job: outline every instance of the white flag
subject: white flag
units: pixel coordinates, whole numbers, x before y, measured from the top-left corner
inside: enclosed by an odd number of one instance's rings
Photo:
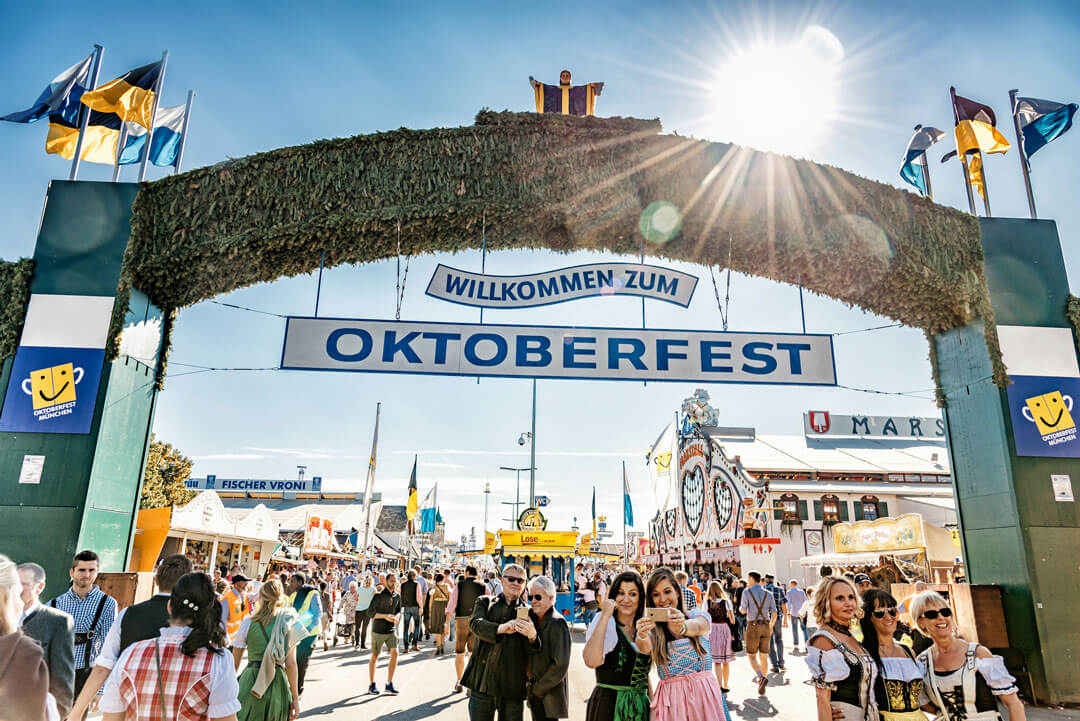
[[[653,485],[658,511],[662,513],[677,506],[678,500],[677,480],[678,472],[678,453],[676,427],[673,420],[665,429],[654,444],[648,455],[649,470]]]

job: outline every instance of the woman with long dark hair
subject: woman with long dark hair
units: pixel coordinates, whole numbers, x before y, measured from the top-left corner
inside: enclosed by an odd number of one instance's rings
[[[162,630],[160,637],[135,643],[123,651],[106,682],[99,707],[103,714],[103,721],[122,721],[126,718],[151,721],[182,718],[201,721],[234,721],[241,706],[238,700],[238,686],[232,660],[223,650],[226,642],[220,604],[216,597],[211,578],[203,573],[191,573],[181,577],[174,586],[168,603],[170,626]]]
[[[862,616],[860,623],[863,636],[862,646],[873,659],[877,666],[877,679],[874,686],[874,692],[881,721],[925,721],[925,716],[920,709],[925,706],[929,709],[929,700],[925,693],[922,672],[916,661],[915,653],[908,647],[895,641],[894,636],[897,627],[898,617],[897,601],[890,593],[873,587],[862,595]]]
[[[806,661],[811,673],[810,684],[816,688],[817,721],[877,721],[878,715],[874,689],[878,667],[866,650],[852,635],[852,625],[862,614],[859,604],[859,596],[853,581],[844,576],[830,576],[822,579],[814,594],[813,612],[818,627],[809,639]],[[834,711],[842,715],[836,718]]]
[[[646,589],[646,600],[651,607],[665,610],[667,621],[656,621],[650,633],[652,641],[652,657],[660,678],[651,706],[652,721],[707,721],[730,720],[722,692],[712,669],[708,635],[711,630],[710,617],[703,609],[693,609],[686,613],[683,608],[683,594],[673,572],[661,566],[650,574]]]
[[[596,686],[587,702],[586,721],[646,721],[649,715],[648,680],[651,664],[652,642],[650,636],[655,624],[644,617],[646,592],[640,575],[633,571],[624,571],[615,578],[600,606],[600,614],[594,618],[587,631],[583,656],[586,666],[595,669]]]

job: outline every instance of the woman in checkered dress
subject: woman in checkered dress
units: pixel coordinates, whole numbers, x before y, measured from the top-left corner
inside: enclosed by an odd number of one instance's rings
[[[106,682],[99,707],[103,714],[103,721],[181,721],[234,721],[239,710],[238,687],[232,660],[224,651],[225,638],[221,619],[222,613],[210,577],[203,573],[192,573],[181,577],[174,586],[169,602],[170,627],[162,629],[160,637],[138,642],[124,650]]]

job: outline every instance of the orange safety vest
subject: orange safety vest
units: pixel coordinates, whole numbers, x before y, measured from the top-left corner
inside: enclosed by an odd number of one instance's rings
[[[226,624],[227,633],[230,639],[238,632],[243,621],[250,611],[249,602],[246,596],[242,596],[236,592],[235,588],[231,587],[223,596],[223,601],[228,604],[229,610],[228,620]]]

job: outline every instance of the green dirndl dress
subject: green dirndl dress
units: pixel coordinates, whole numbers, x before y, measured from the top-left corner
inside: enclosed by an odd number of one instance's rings
[[[272,632],[272,626],[268,629],[258,622],[251,622],[246,639],[249,662],[238,679],[241,708],[237,715],[238,721],[289,721],[292,698],[284,666],[276,667],[273,680],[260,698],[251,693],[257,679],[263,655]],[[276,622],[284,612],[275,617]]]

